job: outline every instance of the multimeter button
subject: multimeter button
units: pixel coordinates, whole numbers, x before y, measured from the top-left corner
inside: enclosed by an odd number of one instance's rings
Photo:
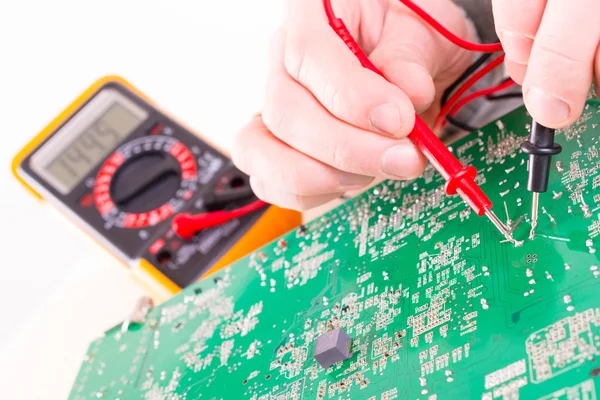
[[[166,242],[162,239],[157,239],[149,248],[149,252],[152,254],[156,254],[164,247],[165,243]]]
[[[149,133],[151,135],[157,135],[161,133],[164,127],[164,124],[162,123],[156,123],[151,129]]]
[[[79,203],[81,207],[86,208],[90,207],[93,204],[94,200],[93,195],[90,193],[86,193],[80,198]]]

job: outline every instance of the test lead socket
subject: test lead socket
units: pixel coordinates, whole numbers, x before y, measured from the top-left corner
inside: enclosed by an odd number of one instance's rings
[[[539,194],[547,191],[548,187],[552,156],[559,154],[562,150],[560,145],[554,143],[555,129],[545,127],[534,121],[531,126],[531,133],[528,141],[524,141],[521,145],[521,150],[529,156],[528,169],[528,183],[527,188],[532,194],[531,230],[529,236],[530,240],[534,238],[538,220],[539,198]]]

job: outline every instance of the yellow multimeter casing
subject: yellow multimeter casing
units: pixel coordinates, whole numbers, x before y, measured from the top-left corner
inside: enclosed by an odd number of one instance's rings
[[[220,226],[203,231],[190,240],[179,238],[171,228],[172,216],[181,212],[198,213],[235,208],[256,200],[249,186],[248,177],[236,169],[225,152],[164,113],[146,96],[124,79],[116,76],[106,76],[92,85],[21,150],[13,159],[12,170],[16,178],[37,198],[48,201],[65,213],[70,219],[132,270],[133,275],[155,298],[166,299],[197,279],[212,273],[237,260],[299,225],[303,219],[300,213],[272,206]]]

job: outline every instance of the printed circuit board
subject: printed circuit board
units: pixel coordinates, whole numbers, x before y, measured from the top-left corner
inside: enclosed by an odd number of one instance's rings
[[[234,400],[349,399],[381,400],[404,399],[595,399],[600,387],[600,248],[600,101],[590,97],[581,120],[556,136],[564,151],[554,158],[549,192],[541,195],[537,237],[529,239],[531,194],[526,190],[527,160],[518,147],[528,134],[529,117],[522,108],[455,143],[452,150],[463,162],[479,168],[478,182],[494,201],[496,213],[515,228],[515,237],[525,242],[520,248],[504,242],[490,222],[473,214],[458,197],[446,197],[441,178],[432,168],[414,182],[385,182],[218,273],[194,285],[166,303],[150,310],[143,320],[117,326],[91,344],[73,388],[71,399],[230,399]],[[328,332],[340,330],[350,338],[349,357],[324,369],[314,358],[315,343]]]

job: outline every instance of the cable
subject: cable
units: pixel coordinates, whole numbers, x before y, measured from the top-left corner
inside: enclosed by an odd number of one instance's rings
[[[465,123],[463,123],[455,119],[454,116],[465,106],[470,102],[480,97],[492,95],[492,94],[506,89],[514,85],[516,83],[510,79],[505,81],[498,85],[494,87],[478,91],[464,98],[455,105],[446,117],[446,120],[453,125],[459,128],[470,132],[478,129]]]
[[[441,105],[442,107],[447,103],[448,99],[451,95],[456,89],[461,84],[480,68],[480,67],[492,57],[493,53],[486,53],[481,56],[468,68],[464,71],[462,75],[453,82],[444,92],[441,99]]]
[[[505,93],[507,94],[490,95],[486,97],[488,101],[497,101],[510,99],[514,99],[518,98],[522,99],[523,95],[522,93]]]
[[[457,120],[452,117],[453,116],[448,115],[447,117],[446,115],[446,120],[451,124],[460,129],[470,132],[477,130],[477,128]]]
[[[440,34],[453,43],[467,50],[481,52],[492,53],[504,50],[501,43],[485,44],[479,44],[467,41],[457,36],[448,30],[426,12],[410,0],[398,0],[402,3],[430,25]],[[331,10],[330,1],[329,6]]]
[[[462,108],[470,102],[484,96],[491,95],[500,91],[505,90],[515,85],[515,82],[511,79],[503,82],[497,86],[481,90],[473,93],[461,99],[451,110],[448,114],[449,116],[454,117],[458,112]]]
[[[221,225],[234,219],[236,219],[257,211],[269,205],[269,204],[260,200],[258,200],[236,209],[229,211],[217,211],[194,215],[190,214],[179,214],[174,217],[171,224],[174,232],[183,239],[190,239],[199,232],[205,229]]]
[[[449,98],[447,103],[443,106],[435,122],[435,129],[438,130],[442,128],[445,122],[445,118],[462,96],[464,94],[476,83],[488,73],[500,65],[504,61],[505,55],[502,54],[486,65],[465,82],[456,92],[456,93]]]
[[[472,101],[484,96],[492,95],[492,94],[506,89],[514,85],[516,83],[510,79],[504,81],[500,84],[494,87],[485,89],[475,92],[459,101],[446,116],[446,120],[450,123],[459,128],[470,132],[478,129],[465,123],[463,123],[455,119],[454,116],[465,106]]]
[[[415,120],[415,125],[408,137],[434,166],[446,182],[445,190],[448,195],[459,194],[464,201],[469,205],[478,216],[486,216],[509,242],[517,246],[522,244],[515,240],[510,229],[500,221],[492,209],[492,203],[475,181],[477,170],[471,166],[465,167],[460,162],[448,149],[417,114]],[[386,79],[384,75],[374,66],[352,36],[342,20],[336,17],[331,6],[331,0],[322,0],[326,11],[330,26],[359,60],[364,67],[369,69]],[[499,56],[500,63],[504,58]]]

